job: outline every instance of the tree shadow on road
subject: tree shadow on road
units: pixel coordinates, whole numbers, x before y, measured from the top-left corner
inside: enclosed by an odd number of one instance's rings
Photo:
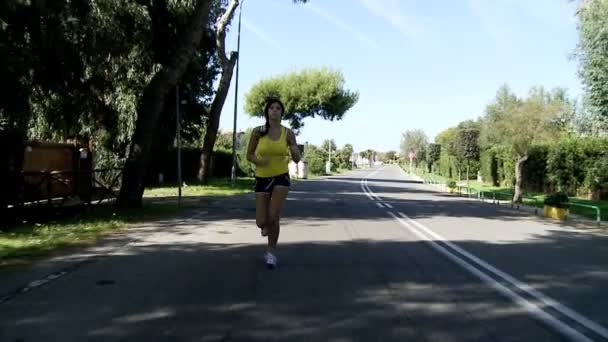
[[[69,269],[66,275],[30,292],[13,292],[14,298],[0,305],[0,316],[5,317],[0,324],[0,340],[36,340],[55,341],[74,340],[185,341],[354,340],[402,341],[447,340],[554,340],[558,337],[544,329],[525,312],[431,249],[427,243],[406,232],[407,239],[395,241],[369,238],[344,241],[281,243],[281,267],[273,272],[264,269],[260,256],[264,246],[229,240],[240,229],[254,229],[253,193],[236,198],[203,201],[199,207],[185,209],[178,217],[139,225],[128,232],[108,238],[108,252],[68,256],[54,269]],[[453,243],[604,325],[608,324],[604,290],[608,285],[608,236],[565,230],[556,225],[538,222],[546,228],[526,239],[494,242],[459,239]],[[315,181],[314,188],[304,182],[294,188],[284,210],[285,223],[306,222],[294,229],[321,232],[329,221],[343,221],[353,225],[364,225],[370,237],[385,227],[379,223],[394,222],[387,212],[403,212],[414,219],[445,217],[508,221],[516,231],[519,222],[531,220],[528,215],[488,204],[435,195],[424,187],[406,188],[370,185],[393,209],[381,208],[364,193],[354,191],[351,181]],[[222,235],[225,243],[210,243],[204,236]],[[414,192],[422,196],[417,199],[401,195]],[[321,192],[331,182],[334,190]]]
[[[421,181],[414,180],[392,179],[372,178],[368,178],[368,182],[390,183],[397,184],[423,184],[423,182]],[[345,181],[360,182],[363,178],[341,177],[339,176],[334,178],[328,179],[324,179],[321,181]]]
[[[43,287],[18,296],[0,306],[2,317],[0,336],[2,340],[47,341],[83,340],[176,341],[238,340],[255,341],[282,340],[376,340],[380,341],[427,340],[555,340],[557,336],[543,328],[522,309],[496,294],[493,290],[434,252],[423,241],[391,241],[363,240],[282,244],[280,252],[281,267],[271,272],[264,268],[260,258],[261,245],[215,244],[181,240],[168,243],[149,240],[115,254],[100,257]],[[601,289],[607,285],[606,264],[592,261],[584,264],[574,263],[562,273],[551,273],[545,268],[531,268],[516,276],[564,302],[578,302],[576,309],[584,308],[584,313],[605,324],[608,320],[608,314],[601,307]],[[565,236],[556,232],[540,241],[527,243],[492,244],[492,248],[506,259],[520,254],[532,259],[546,248],[569,248],[575,245],[599,246],[587,236]],[[479,241],[458,241],[459,246],[467,250],[479,250]],[[171,229],[178,232],[181,226],[175,225]]]

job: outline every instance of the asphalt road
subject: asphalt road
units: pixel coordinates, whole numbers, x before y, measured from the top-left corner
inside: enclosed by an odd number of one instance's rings
[[[608,341],[608,234],[603,231],[575,229],[506,209],[441,193],[406,176],[396,165],[377,168],[355,171],[343,176],[295,182],[284,209],[278,255],[280,268],[268,271],[263,264],[264,241],[254,223],[253,194],[204,203],[199,208],[174,219],[136,227],[123,234],[113,236],[97,246],[73,251],[26,268],[0,269],[0,341],[430,341]]]

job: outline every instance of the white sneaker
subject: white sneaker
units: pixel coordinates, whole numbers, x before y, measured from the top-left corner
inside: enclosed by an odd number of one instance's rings
[[[275,255],[270,252],[266,252],[264,258],[265,256],[265,261],[268,268],[275,268],[277,265],[278,261]]]

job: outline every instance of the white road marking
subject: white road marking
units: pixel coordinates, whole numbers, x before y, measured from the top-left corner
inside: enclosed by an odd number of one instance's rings
[[[476,276],[499,292],[527,310],[534,316],[568,337],[576,341],[591,341],[591,339],[565,323],[556,318],[542,309],[537,305],[525,299],[504,285],[496,281],[481,270],[463,259],[464,258],[500,278],[539,301],[544,305],[548,306],[604,338],[608,338],[608,329],[536,290],[530,286],[489,264],[445,239],[420,223],[399,212],[400,218],[391,211],[386,212],[410,231],[428,243],[441,254],[445,256]],[[362,188],[368,197],[374,199],[375,195],[371,189],[363,184],[367,185],[367,177],[381,170],[377,170],[366,177],[364,184],[362,179]],[[393,208],[389,203],[383,203],[389,208]]]
[[[369,198],[371,195],[371,199],[380,201],[382,199],[372,191],[371,190],[369,187],[368,182],[368,178],[376,173],[382,169],[379,169],[367,175],[366,177],[361,179],[362,183],[362,188],[364,191],[368,196]]]
[[[403,226],[427,243],[438,252],[454,262],[477,277],[484,282],[499,292],[527,310],[534,316],[564,335],[575,341],[583,341],[587,342],[592,340],[558,319],[547,313],[535,304],[530,302],[500,283],[496,281],[486,274],[466,261],[452,253],[444,247],[424,234],[419,230],[392,212],[388,213]]]
[[[374,202],[376,203],[378,207],[383,208],[385,207],[381,204],[383,203],[378,202]]]
[[[372,191],[371,190],[368,184],[368,180],[366,178],[365,182],[365,186],[367,190],[371,195],[374,199],[379,201],[382,199],[378,196]]]
[[[433,238],[442,242],[463,256],[468,258],[472,261],[491,273],[501,278],[513,286],[533,297],[541,302],[545,305],[551,307],[562,314],[600,335],[605,338],[608,338],[608,329],[591,320],[562,304],[536,290],[532,287],[526,284],[466,251],[442,237],[425,226],[402,213],[399,213],[401,216]]]
[[[365,186],[365,180],[363,177],[360,182],[361,188],[362,190],[365,194],[370,200],[375,200],[366,189]]]

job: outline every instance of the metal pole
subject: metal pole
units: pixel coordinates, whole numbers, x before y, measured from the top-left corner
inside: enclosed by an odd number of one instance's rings
[[[181,127],[180,108],[179,95],[179,85],[176,85],[176,130],[177,152],[177,171],[178,193],[178,207],[181,206],[182,188],[181,160],[181,141],[180,137]]]
[[[328,174],[332,173],[331,172],[331,140],[327,140],[328,144],[328,159],[325,165],[325,172]]]
[[[469,180],[470,176],[469,174],[470,166],[470,161],[471,160],[467,159],[467,187],[471,186],[469,185],[470,183],[470,178]]]
[[[238,95],[239,73],[240,49],[241,18],[242,12],[242,7],[245,0],[242,0],[239,7],[239,18],[237,36],[237,59],[236,64],[235,87],[234,112],[233,121],[233,128],[232,151],[232,161],[231,176],[232,186],[235,187],[237,162],[236,157],[236,149],[237,141],[236,143],[237,125],[237,113]]]

